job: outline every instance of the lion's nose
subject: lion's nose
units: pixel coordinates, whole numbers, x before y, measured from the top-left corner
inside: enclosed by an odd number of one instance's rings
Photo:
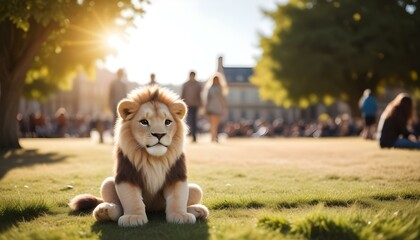
[[[159,141],[160,139],[167,134],[163,133],[152,133],[152,135],[156,137],[156,139],[157,137]]]

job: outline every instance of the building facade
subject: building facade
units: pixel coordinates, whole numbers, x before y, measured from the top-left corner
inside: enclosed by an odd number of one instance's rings
[[[222,56],[218,60],[218,71],[224,74],[229,88],[229,93],[227,98],[229,109],[228,115],[225,120],[237,122],[237,121],[246,120],[254,121],[260,119],[268,121],[272,121],[280,118],[286,121],[292,122],[301,117],[301,112],[298,108],[285,109],[276,105],[270,101],[265,101],[261,100],[258,87],[250,82],[250,78],[253,74],[253,69],[250,67],[246,67],[224,66]]]

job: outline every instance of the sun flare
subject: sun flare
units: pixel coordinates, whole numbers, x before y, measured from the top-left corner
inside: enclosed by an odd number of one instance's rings
[[[111,48],[116,49],[114,50],[119,50],[125,45],[123,41],[120,36],[113,34],[111,34],[107,36],[106,41],[107,45]]]

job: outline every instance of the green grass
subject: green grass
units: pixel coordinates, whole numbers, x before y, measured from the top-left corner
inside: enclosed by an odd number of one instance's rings
[[[420,239],[420,151],[396,150],[380,150],[375,143],[356,138],[338,139],[231,139],[220,144],[212,144],[203,140],[197,144],[187,144],[186,151],[190,181],[200,184],[205,191],[204,202],[210,209],[210,218],[206,221],[200,221],[193,225],[166,224],[164,213],[149,213],[149,224],[136,228],[119,228],[115,222],[96,223],[90,213],[72,213],[67,205],[72,196],[83,193],[99,194],[99,188],[103,179],[113,174],[112,145],[99,145],[88,140],[70,139],[22,139],[23,150],[5,152],[0,155],[0,239]]]

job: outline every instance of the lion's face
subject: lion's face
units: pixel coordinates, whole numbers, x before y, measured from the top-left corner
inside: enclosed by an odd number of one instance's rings
[[[164,156],[170,148],[182,148],[182,144],[184,131],[183,124],[183,118],[185,117],[187,110],[185,103],[171,95],[161,89],[160,91],[154,90],[156,92],[144,91],[138,92],[138,95],[133,95],[121,101],[118,106],[118,113],[122,120],[116,124],[121,126],[118,128],[119,134],[119,142],[125,146],[132,146],[140,147],[146,150],[148,154],[158,157]],[[136,144],[133,146],[133,142]]]
[[[177,129],[175,121],[167,106],[159,102],[153,103],[149,102],[140,106],[140,107],[136,115],[131,120],[131,125],[133,136],[139,144],[145,147],[148,153],[155,156],[161,156],[165,154],[172,141]]]

